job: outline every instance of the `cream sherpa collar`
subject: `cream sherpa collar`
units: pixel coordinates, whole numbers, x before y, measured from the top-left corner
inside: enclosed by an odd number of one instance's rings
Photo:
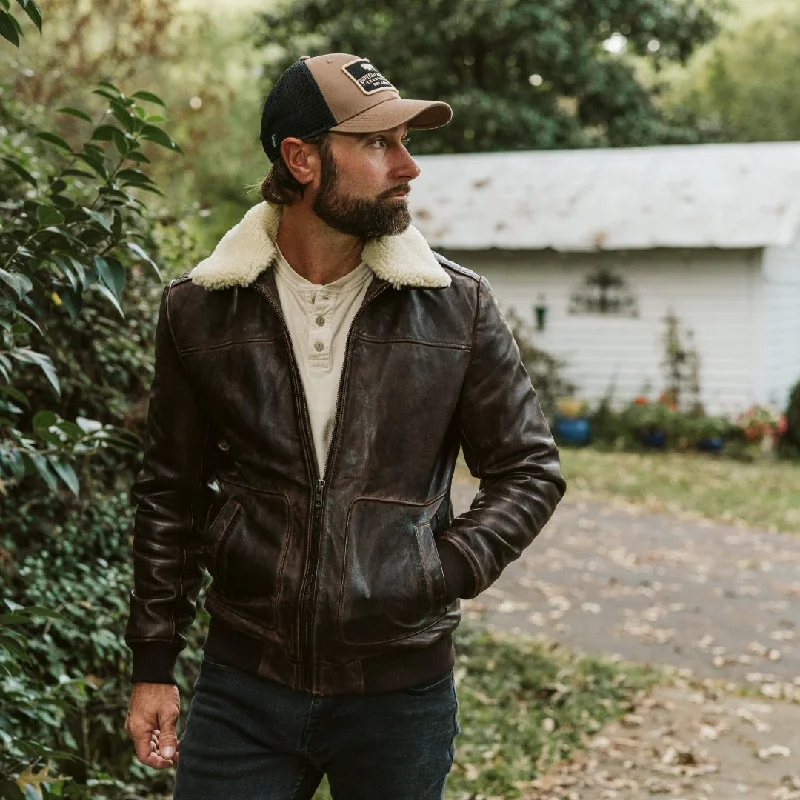
[[[278,251],[275,243],[281,216],[280,208],[263,202],[250,209],[239,223],[225,234],[210,257],[199,263],[189,274],[193,282],[209,290],[251,285],[264,270],[270,267]],[[396,288],[403,286],[415,287],[442,288],[450,285],[451,278],[440,265],[421,233],[412,226],[400,235],[383,237],[367,243],[362,252],[363,259],[377,277],[388,282]]]

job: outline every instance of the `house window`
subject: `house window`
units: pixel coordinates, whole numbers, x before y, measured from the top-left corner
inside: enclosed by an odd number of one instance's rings
[[[607,269],[601,269],[587,275],[570,297],[569,313],[574,315],[591,314],[597,314],[634,317],[638,316],[638,306],[634,295],[623,278]]]

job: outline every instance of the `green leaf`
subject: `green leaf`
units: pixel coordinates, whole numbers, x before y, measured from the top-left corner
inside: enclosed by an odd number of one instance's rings
[[[98,158],[97,155],[91,152],[87,153],[85,152],[77,155],[77,157],[95,171],[96,174],[105,179],[108,175],[108,173],[102,158]],[[89,176],[93,178],[95,176]]]
[[[122,94],[121,90],[117,86],[110,82],[105,80],[101,80],[97,82],[98,86],[104,87],[116,93],[117,97],[121,96]]]
[[[76,497],[78,497],[80,488],[79,481],[73,467],[68,463],[55,460],[51,460],[51,465],[54,470]]]
[[[74,169],[65,169],[61,174],[65,177],[81,177],[90,179],[94,179],[96,177],[93,174],[82,170]]]
[[[18,402],[24,405],[25,407],[30,408],[30,404],[26,396],[19,390],[10,386],[0,386],[0,394],[6,395],[11,397]]]
[[[16,360],[23,363],[29,363],[40,367],[57,394],[60,398],[60,385],[52,362],[50,358],[44,354],[33,351],[28,348],[16,348],[9,351],[9,355]]]
[[[0,35],[18,48],[20,44],[20,36],[21,30],[18,23],[14,17],[6,11],[0,10]]]
[[[136,124],[133,119],[130,112],[119,104],[113,104],[112,111],[113,115],[118,121],[128,132],[132,132]]]
[[[144,173],[135,169],[122,169],[116,174],[118,179],[134,184],[139,183],[152,185],[153,181]]]
[[[122,215],[118,209],[114,209],[113,212],[112,235],[117,242],[122,238],[123,220]]]
[[[72,256],[68,256],[69,264],[74,272],[76,286],[74,288],[78,288],[77,284],[79,283],[83,289],[87,288],[86,283],[85,266]],[[72,283],[72,278],[70,278],[70,270],[64,259],[60,255],[56,260],[56,262]]]
[[[50,143],[71,154],[73,153],[73,151],[69,144],[62,138],[50,132],[40,132],[35,135],[41,140]]]
[[[80,427],[75,423],[65,420],[61,420],[57,423],[57,427],[72,440],[77,440],[83,438],[83,433]]]
[[[143,154],[137,151],[133,151],[126,156],[127,160],[142,164],[151,164],[150,160]]]
[[[70,106],[66,106],[56,110],[60,113],[67,114],[81,119],[88,122],[93,122],[92,118],[84,111]]]
[[[37,187],[37,182],[35,178],[16,161],[8,157],[3,157],[2,160],[5,164],[21,178],[35,187]]]
[[[41,11],[33,0],[16,0],[41,33],[42,29],[42,22]]]
[[[58,482],[56,477],[50,467],[48,459],[40,453],[30,453],[29,455],[38,473],[44,480],[50,489],[55,492],[58,488]]]
[[[43,333],[42,329],[37,322],[24,312],[17,308],[12,311],[13,315],[22,319],[35,329],[41,334]]]
[[[115,129],[115,131],[112,135],[113,142],[117,150],[121,156],[125,156],[130,148],[128,141],[122,131]]]
[[[124,319],[124,313],[119,302],[112,292],[105,286],[101,284],[96,284],[96,288],[113,304],[122,318]]]
[[[66,287],[60,290],[59,294],[62,308],[66,311],[73,322],[77,321],[80,314],[81,305],[79,293],[66,289]]]
[[[128,242],[127,245],[132,252],[151,265],[159,279],[161,280],[162,276],[159,268],[157,264],[141,246],[136,243]]]
[[[83,209],[88,216],[103,227],[106,230],[111,234],[113,218],[111,214],[104,214],[85,207]]]
[[[131,98],[155,103],[163,107],[166,107],[164,101],[157,95],[148,91],[137,91],[131,95]]]
[[[31,422],[35,430],[41,428],[47,429],[57,423],[59,419],[58,415],[51,411],[38,411]]]
[[[146,125],[142,128],[141,137],[145,139],[153,142],[167,149],[183,153],[178,144],[171,139],[162,129],[152,125]]]
[[[116,298],[120,299],[125,283],[125,270],[122,264],[116,259],[96,256],[94,262],[101,280],[113,293]]]
[[[110,101],[114,101],[118,99],[117,95],[114,94],[104,89],[95,89],[91,92],[103,97]]]
[[[2,281],[12,288],[20,300],[33,289],[33,283],[26,275],[19,273],[12,273],[0,268],[0,281]]]
[[[0,614],[0,626],[6,626],[26,624],[31,621],[26,615],[20,614],[15,614]]]
[[[101,141],[113,141],[114,135],[115,133],[119,133],[119,129],[115,126],[108,124],[101,124],[94,129],[92,136],[92,140]]]
[[[64,217],[59,210],[52,206],[40,205],[37,209],[37,217],[41,227],[56,226],[61,225],[64,221]]]

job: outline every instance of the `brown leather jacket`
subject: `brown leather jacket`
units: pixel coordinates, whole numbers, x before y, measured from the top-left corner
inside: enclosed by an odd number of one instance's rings
[[[192,623],[204,566],[214,579],[205,602],[212,619],[206,655],[298,689],[321,694],[357,694],[405,688],[445,672],[454,663],[451,636],[460,619],[458,597],[473,597],[491,585],[542,529],[565,491],[557,450],[509,330],[484,279],[432,253],[415,230],[365,248],[363,257],[376,273],[349,333],[326,472],[318,474],[303,391],[270,266],[279,212],[262,203],[225,237],[211,258],[164,290],[159,320],[145,462],[132,493],[138,506],[134,534],[135,582],[126,639],[134,654],[134,681],[168,682],[187,627]],[[470,510],[454,519],[448,494],[459,449],[481,484]]]

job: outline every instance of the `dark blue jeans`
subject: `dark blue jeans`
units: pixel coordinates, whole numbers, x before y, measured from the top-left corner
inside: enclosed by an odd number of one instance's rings
[[[456,695],[451,672],[423,686],[381,695],[317,697],[205,660],[202,665],[181,745],[173,800],[309,800],[326,773],[334,800],[441,800],[454,755],[454,739],[458,732]]]

